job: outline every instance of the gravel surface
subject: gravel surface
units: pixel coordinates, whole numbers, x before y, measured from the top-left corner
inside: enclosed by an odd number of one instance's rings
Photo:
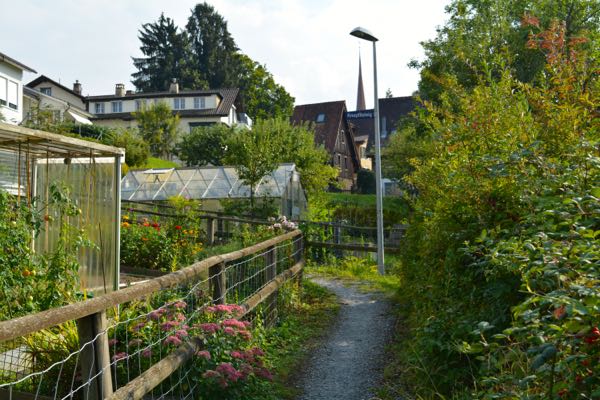
[[[344,286],[340,281],[321,278],[312,278],[314,282],[329,289],[337,295],[341,306],[338,318],[330,333],[305,366],[304,371],[299,373],[297,385],[304,393],[297,400],[330,400],[334,399],[355,400],[377,399],[372,392],[382,377],[385,358],[385,346],[391,338],[394,321],[389,304],[377,293],[362,293],[354,287]]]

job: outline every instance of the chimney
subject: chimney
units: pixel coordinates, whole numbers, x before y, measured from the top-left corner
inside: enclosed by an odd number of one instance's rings
[[[115,87],[115,95],[118,97],[124,97],[125,95],[125,85],[121,83],[117,83]]]
[[[179,86],[176,79],[174,77],[171,82],[169,88],[169,93],[173,93],[175,94],[179,93]]]
[[[73,90],[76,94],[81,95],[82,93],[82,87],[81,83],[77,80],[76,81],[73,85]]]
[[[126,93],[127,96],[133,95],[134,94],[133,90],[127,90]]]

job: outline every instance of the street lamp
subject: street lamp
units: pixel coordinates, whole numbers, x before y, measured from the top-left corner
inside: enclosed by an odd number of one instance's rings
[[[372,42],[373,46],[373,51],[374,91],[374,114],[375,158],[376,197],[377,229],[377,255],[378,271],[380,275],[385,275],[384,254],[383,216],[382,186],[381,185],[382,178],[381,169],[381,157],[380,134],[379,107],[377,84],[376,44],[378,40],[371,32],[361,27],[357,27],[350,32],[350,35]]]

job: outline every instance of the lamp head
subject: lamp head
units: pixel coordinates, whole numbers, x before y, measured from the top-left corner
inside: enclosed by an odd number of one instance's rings
[[[360,27],[355,27],[350,33],[350,35],[357,37],[361,39],[373,42],[379,41],[378,40],[371,32],[364,28]]]

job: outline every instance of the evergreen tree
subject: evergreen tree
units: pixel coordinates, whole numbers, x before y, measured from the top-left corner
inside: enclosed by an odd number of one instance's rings
[[[227,23],[222,16],[215,11],[214,7],[206,3],[196,4],[192,10],[192,14],[189,18],[186,28],[188,33],[193,54],[193,61],[194,68],[200,71],[204,76],[210,88],[234,87],[237,83],[235,76],[237,46],[227,27]]]
[[[132,74],[133,80],[132,82],[140,92],[162,91],[167,90],[172,79],[177,79],[182,87],[192,89],[204,88],[208,85],[202,78],[201,74],[192,66],[192,55],[187,34],[179,31],[173,20],[161,14],[157,22],[143,24],[138,36],[141,42],[141,50],[145,57],[133,58],[133,63],[138,71]]]

